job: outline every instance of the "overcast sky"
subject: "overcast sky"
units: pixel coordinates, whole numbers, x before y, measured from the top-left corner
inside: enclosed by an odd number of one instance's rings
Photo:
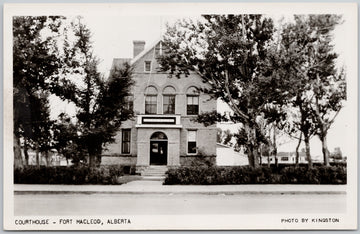
[[[110,70],[113,58],[132,58],[133,52],[132,40],[144,40],[146,43],[146,47],[158,39],[165,30],[165,26],[166,22],[172,23],[177,19],[182,18],[182,16],[148,16],[134,15],[130,16],[110,15],[103,14],[101,17],[88,16],[84,13],[83,20],[91,30],[93,34],[92,39],[94,47],[95,53],[100,59],[99,70],[106,75]],[[329,150],[333,151],[334,147],[341,147],[344,154],[347,154],[347,144],[346,137],[340,137],[346,135],[346,131],[347,125],[345,119],[348,112],[345,107],[339,114],[333,126],[329,132],[328,143]],[[342,65],[346,64],[347,57],[343,55],[346,48],[346,39],[347,35],[346,30],[346,23],[336,29],[334,42],[336,51],[341,55],[338,64]],[[315,155],[321,155],[321,145],[317,137],[313,137],[311,144],[311,153]],[[287,143],[280,146],[278,151],[294,151],[297,142],[287,140],[279,140]],[[230,125],[222,125],[223,129],[228,128],[235,132],[238,127]],[[226,104],[218,103],[218,110],[221,111],[227,110]],[[69,110],[72,108],[63,104],[62,110]],[[278,15],[273,16],[276,22],[283,16]],[[292,15],[286,15],[285,20],[291,19]],[[193,16],[197,18],[200,16]]]

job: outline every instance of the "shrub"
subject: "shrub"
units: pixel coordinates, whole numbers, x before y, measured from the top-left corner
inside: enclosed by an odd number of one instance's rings
[[[124,166],[114,165],[109,166],[103,166],[95,168],[91,168],[86,166],[56,167],[46,167],[28,166],[21,169],[14,169],[14,183],[31,184],[118,184],[117,179],[120,175],[121,177],[124,173]]]
[[[317,166],[311,169],[304,167],[285,166],[280,170],[276,168],[261,167],[257,168],[252,168],[248,166],[214,167],[201,166],[199,167],[182,167],[169,169],[166,174],[164,184],[192,184],[196,185],[225,184],[346,184],[346,167],[342,165],[343,166],[333,166],[331,167]]]

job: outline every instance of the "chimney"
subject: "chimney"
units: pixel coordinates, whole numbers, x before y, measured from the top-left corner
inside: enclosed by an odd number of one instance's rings
[[[145,41],[134,40],[133,43],[133,57],[135,57],[143,51],[145,47]]]

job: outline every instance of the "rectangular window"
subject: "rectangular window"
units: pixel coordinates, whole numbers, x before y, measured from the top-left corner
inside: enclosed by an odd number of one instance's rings
[[[157,96],[155,95],[147,95],[145,98],[145,114],[156,114],[157,112]]]
[[[129,154],[130,152],[131,133],[131,129],[123,129],[122,132],[122,145],[121,152],[124,154]]]
[[[146,72],[150,72],[151,70],[151,61],[145,61],[144,68],[144,69]]]
[[[175,114],[175,95],[164,95],[163,98],[163,113],[166,114]]]
[[[290,159],[287,157],[281,157],[281,161],[288,161]]]
[[[187,96],[187,115],[198,115],[199,109],[199,96]]]
[[[196,130],[189,130],[188,133],[188,154],[196,154],[197,152],[196,135]]]
[[[126,96],[125,99],[125,106],[127,110],[133,110],[133,101],[134,97],[132,96]]]

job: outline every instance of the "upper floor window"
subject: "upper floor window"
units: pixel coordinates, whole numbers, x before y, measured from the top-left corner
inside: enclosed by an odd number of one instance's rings
[[[157,90],[154,86],[150,86],[146,88],[145,93],[145,114],[157,114]]]
[[[146,72],[150,72],[151,70],[151,61],[145,61],[144,64],[144,71]]]
[[[125,108],[128,110],[131,110],[132,112],[133,108],[133,102],[134,98],[131,94],[130,96],[126,96],[124,99]]]
[[[198,89],[194,87],[190,87],[187,91],[186,93],[187,95],[187,115],[198,115],[199,111],[199,93]]]
[[[176,95],[175,97],[176,90],[171,86],[166,86],[163,92],[163,113],[166,114],[175,114],[175,103]]]

